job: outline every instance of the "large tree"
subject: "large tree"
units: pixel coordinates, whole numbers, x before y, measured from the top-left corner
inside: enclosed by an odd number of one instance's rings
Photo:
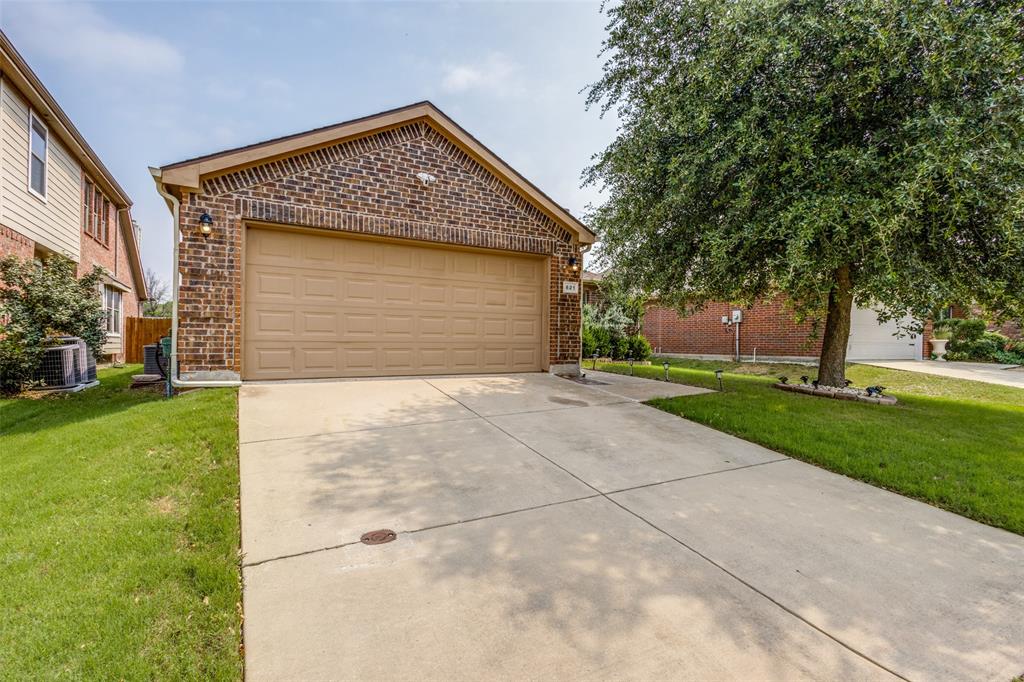
[[[975,301],[996,315],[1019,316],[1024,313],[1024,16],[1021,3],[996,0],[626,0],[610,9],[603,77],[590,88],[588,104],[616,111],[622,123],[618,136],[587,172],[587,181],[604,186],[610,199],[590,216],[602,240],[601,255],[633,284],[681,308],[717,299],[746,303],[783,293],[799,315],[824,322],[819,378],[823,384],[842,385],[852,303],[876,306],[882,319],[926,319],[939,302]]]

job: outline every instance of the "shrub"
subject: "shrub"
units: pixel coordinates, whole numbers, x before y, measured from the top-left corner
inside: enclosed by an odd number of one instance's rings
[[[949,343],[946,358],[950,360],[969,361],[991,361],[996,359],[996,354],[1004,351],[1009,339],[1001,334],[994,332],[986,331],[986,321],[979,319],[953,319],[941,321],[935,325],[937,329],[945,329],[949,331]]]
[[[624,313],[624,308],[613,304],[601,308],[591,305],[583,305],[582,357],[589,358],[596,353],[600,356],[621,360],[630,357],[637,359],[645,359],[651,355],[651,345],[639,334],[629,335],[627,331],[635,327],[635,321]]]
[[[582,357],[587,358],[592,357],[596,350],[596,342],[594,338],[593,329],[588,327],[584,326],[582,333],[582,349],[581,351]]]
[[[993,356],[993,360],[1001,364],[1024,365],[1024,352],[1017,352],[1004,350],[1002,351],[997,351]]]
[[[610,358],[618,360],[625,359],[629,354],[629,337],[622,335],[613,335],[610,342]]]
[[[641,361],[646,360],[651,356],[652,350],[651,345],[646,338],[639,334],[628,337],[628,351],[627,356]]]
[[[65,256],[55,255],[42,262],[30,259],[23,261],[12,255],[0,261],[0,318],[5,319],[0,347],[0,391],[8,395],[23,390],[39,366],[47,337],[66,335],[81,337],[96,357],[100,357],[106,336],[103,309],[98,287],[104,271],[97,267],[80,278],[76,277],[76,264]]]

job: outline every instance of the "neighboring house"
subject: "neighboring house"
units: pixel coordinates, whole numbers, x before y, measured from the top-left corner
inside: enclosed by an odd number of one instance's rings
[[[595,272],[588,270],[584,270],[581,275],[582,291],[582,303],[586,305],[602,305],[606,300],[599,286],[603,278],[603,273]]]
[[[818,358],[821,348],[820,331],[816,337],[810,322],[797,322],[792,312],[785,307],[783,297],[762,301],[749,308],[718,302],[711,302],[700,311],[683,316],[673,309],[652,303],[647,307],[642,332],[656,352],[717,359],[734,357],[736,345],[736,327],[722,323],[723,316],[731,319],[735,310],[741,311],[742,321],[739,325],[740,356],[747,358],[754,357],[776,360],[804,360]],[[847,360],[924,359],[930,357],[929,341],[932,326],[926,323],[923,334],[899,335],[896,322],[880,323],[874,310],[855,307],[852,312]]]
[[[735,357],[736,348],[736,327],[722,323],[723,316],[731,319],[735,310],[741,310],[742,320],[739,326],[740,356],[747,358],[754,357],[776,360],[804,360],[818,358],[821,348],[820,334],[816,336],[810,322],[797,322],[780,297],[770,301],[763,301],[749,308],[711,301],[703,310],[687,315],[680,315],[676,310],[658,305],[656,300],[648,304],[644,318],[642,332],[656,353],[722,359]],[[875,311],[856,307],[852,312],[851,330],[847,356],[849,360],[928,359],[930,352],[928,343],[932,325],[926,324],[924,334],[898,336],[896,323],[879,323]],[[583,275],[583,302],[599,304],[604,300],[599,286],[604,274],[585,271]]]
[[[25,258],[60,253],[77,262],[80,274],[99,264],[106,272],[100,293],[106,310],[108,339],[103,352],[112,360],[122,360],[124,350],[122,340],[124,316],[140,316],[140,303],[147,298],[138,241],[139,233],[130,216],[130,199],[8,39],[0,31],[0,257],[12,254]]]
[[[424,102],[348,122],[169,165],[152,171],[180,229],[177,352],[178,369],[184,382],[227,378],[268,379],[533,371],[578,372],[580,333],[579,267],[582,247],[595,241],[593,233],[431,104]]]

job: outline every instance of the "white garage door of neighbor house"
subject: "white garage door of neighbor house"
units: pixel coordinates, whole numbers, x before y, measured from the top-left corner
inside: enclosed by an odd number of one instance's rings
[[[855,306],[852,311],[851,326],[847,356],[847,360],[921,359],[922,339],[919,334],[912,338],[905,333],[901,338],[896,336],[898,330],[896,321],[880,323],[874,310]]]
[[[248,379],[312,378],[539,371],[542,364],[546,271],[544,258],[250,227],[246,234],[243,324],[243,378]]]

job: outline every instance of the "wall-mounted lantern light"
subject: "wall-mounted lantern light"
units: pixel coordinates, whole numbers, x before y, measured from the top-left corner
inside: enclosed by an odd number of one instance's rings
[[[578,259],[573,256],[568,258],[568,271],[574,273],[579,272],[580,267]]]
[[[204,212],[199,219],[199,231],[205,236],[212,234],[213,218],[209,213]]]

